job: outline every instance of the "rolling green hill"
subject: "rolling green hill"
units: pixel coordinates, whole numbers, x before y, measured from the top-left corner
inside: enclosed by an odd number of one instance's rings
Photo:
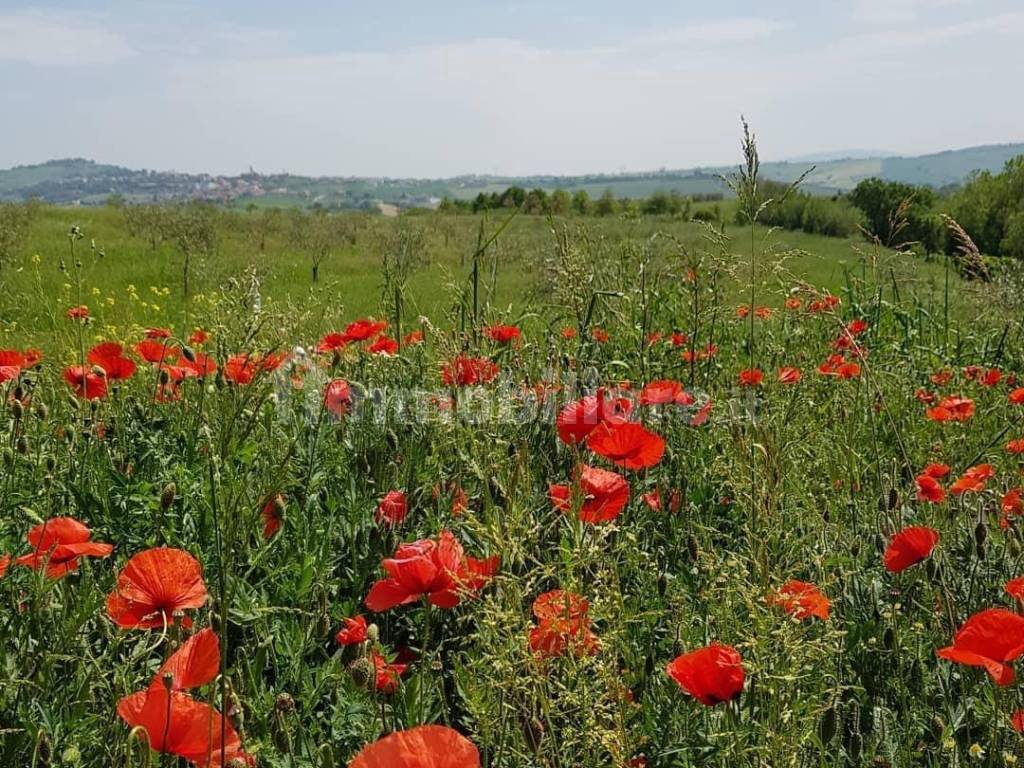
[[[693,196],[730,193],[720,176],[733,172],[731,166],[633,173],[571,176],[542,175],[523,177],[473,175],[442,179],[406,179],[350,177],[309,177],[286,174],[260,174],[252,171],[236,176],[223,176],[129,169],[76,158],[0,170],[0,200],[21,200],[35,197],[58,204],[99,204],[115,193],[134,203],[199,198],[244,205],[311,206],[318,204],[329,208],[372,209],[382,202],[404,207],[433,207],[443,196],[466,199],[516,186],[527,188],[583,190],[595,197],[610,188],[617,197],[640,198],[661,191]],[[1008,159],[1024,153],[1024,143],[973,147],[914,157],[881,156],[826,160],[816,163],[792,161],[762,163],[763,177],[789,183],[810,170],[802,188],[811,193],[825,195],[848,191],[865,178],[876,177],[938,188],[962,182],[975,170],[1000,171]]]

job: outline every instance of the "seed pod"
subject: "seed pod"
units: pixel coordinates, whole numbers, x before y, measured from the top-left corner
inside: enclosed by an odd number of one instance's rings
[[[13,393],[13,397],[15,401],[19,402],[23,400],[25,395],[25,391],[23,386],[19,382],[16,386]]]
[[[23,435],[18,438],[16,443],[16,447],[19,454],[23,455],[27,454],[29,449],[28,442],[24,435]]]
[[[894,642],[895,636],[892,628],[888,627],[883,634],[883,647],[887,650],[893,650],[894,646]]]
[[[160,384],[166,386],[170,380],[170,376],[166,370],[161,369],[159,373],[159,380]]]
[[[12,414],[15,421],[20,421],[23,416],[24,412],[24,408],[22,404],[18,398],[15,398],[12,403]]]
[[[61,760],[64,765],[70,768],[76,768],[82,765],[82,754],[77,746],[72,745],[66,748],[61,755]]]
[[[375,668],[373,662],[364,656],[360,656],[349,664],[347,668],[352,679],[356,686],[365,689],[369,687],[374,679],[375,673]]]
[[[160,500],[161,509],[166,511],[174,503],[176,496],[176,486],[174,482],[168,482],[164,487],[161,493]]]
[[[699,545],[696,537],[691,534],[687,536],[687,551],[690,559],[693,563],[698,560],[700,552]]]
[[[293,698],[288,692],[282,692],[275,698],[275,710],[279,712],[287,713],[294,712],[296,705]]]
[[[44,420],[48,417],[49,411],[47,404],[39,404],[35,411],[36,416],[40,420]]]
[[[196,361],[196,355],[193,349],[186,345],[182,345],[181,350],[182,357],[184,357],[188,362],[195,363]]]
[[[660,598],[664,598],[667,588],[667,578],[665,573],[661,573],[658,577],[657,582],[657,591]]]
[[[47,471],[52,473],[55,469],[56,465],[56,459],[52,456],[47,456],[44,463]]]
[[[984,558],[986,551],[987,528],[983,520],[976,525],[974,533],[976,555],[980,558]]]

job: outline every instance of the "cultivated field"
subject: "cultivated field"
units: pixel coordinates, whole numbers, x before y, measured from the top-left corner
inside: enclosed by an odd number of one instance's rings
[[[148,229],[122,210],[41,208],[0,276],[0,440],[0,764],[7,766],[351,766],[359,768],[1012,765],[1024,757],[1024,715],[1013,664],[1024,652],[1021,471],[1024,451],[1024,359],[1019,292],[1002,277],[984,284],[961,280],[956,259],[932,261],[870,244],[739,225],[674,221],[417,214],[293,219],[286,213],[203,211],[192,224]]]

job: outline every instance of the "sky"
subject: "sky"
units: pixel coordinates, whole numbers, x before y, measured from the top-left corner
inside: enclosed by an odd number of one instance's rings
[[[108,2],[80,0],[39,4],[0,0],[0,168],[74,155],[135,168],[221,173],[286,171],[311,175],[445,177],[468,173],[559,174],[636,171],[730,163],[739,158],[740,114],[750,120],[765,159],[783,159],[836,150],[869,149],[911,155],[967,146],[1024,140],[1024,53],[1024,4],[1019,0],[644,0],[547,0],[391,0],[262,2],[258,0]]]

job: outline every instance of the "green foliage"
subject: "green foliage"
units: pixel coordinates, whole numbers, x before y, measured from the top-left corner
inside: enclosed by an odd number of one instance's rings
[[[952,216],[966,230],[981,252],[991,255],[1024,258],[1024,155],[1008,161],[1002,173],[994,174],[986,171],[973,175],[969,181],[952,199]]]
[[[939,216],[934,210],[937,199],[934,191],[926,187],[916,187],[900,182],[889,182],[876,178],[861,181],[849,196],[849,201],[866,215],[868,231],[885,245],[897,249],[917,244],[928,253],[943,252],[946,246],[945,229]]]

